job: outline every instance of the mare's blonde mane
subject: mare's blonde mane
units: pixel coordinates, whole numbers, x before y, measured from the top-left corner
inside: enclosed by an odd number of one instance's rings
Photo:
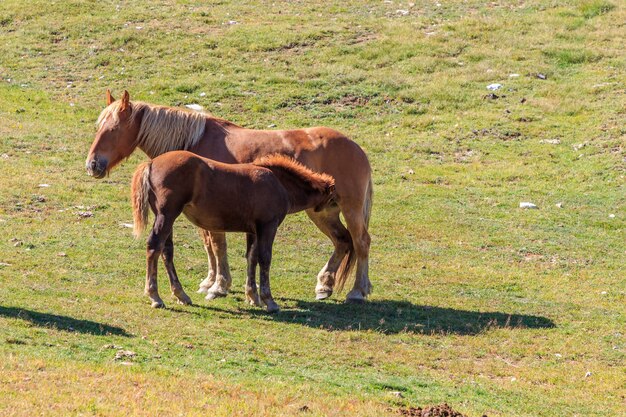
[[[151,158],[173,150],[188,150],[195,146],[204,134],[206,123],[210,114],[171,107],[154,105],[148,103],[135,101],[130,103],[131,112],[129,122],[133,123],[140,122],[140,129],[137,136],[136,144]],[[109,117],[115,123],[119,123],[119,112],[122,100],[117,100],[105,108],[100,115],[97,122],[98,129]],[[142,115],[141,120],[137,120],[138,115]]]

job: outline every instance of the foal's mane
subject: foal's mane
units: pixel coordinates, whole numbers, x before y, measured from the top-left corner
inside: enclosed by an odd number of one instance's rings
[[[319,192],[325,192],[332,186],[334,186],[335,182],[334,178],[327,174],[314,172],[291,157],[279,154],[268,155],[254,161],[253,164],[273,170],[278,169],[282,170],[296,177],[301,181],[308,185],[313,189]]]
[[[166,152],[176,150],[188,150],[195,146],[204,134],[206,124],[209,119],[216,121],[216,125],[225,130],[230,123],[213,117],[207,113],[166,106],[155,105],[134,100],[130,105],[131,114],[129,119],[131,123],[140,122],[140,129],[135,142],[151,159]],[[100,115],[96,126],[101,127],[107,117],[111,117],[114,122],[119,122],[119,112],[122,100],[117,100],[105,108]]]

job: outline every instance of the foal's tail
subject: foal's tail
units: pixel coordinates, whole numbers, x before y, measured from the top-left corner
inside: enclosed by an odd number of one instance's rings
[[[139,165],[133,176],[131,186],[131,199],[132,203],[134,224],[133,233],[136,238],[140,237],[146,226],[148,218],[149,205],[150,181],[150,174],[151,162],[146,162]]]

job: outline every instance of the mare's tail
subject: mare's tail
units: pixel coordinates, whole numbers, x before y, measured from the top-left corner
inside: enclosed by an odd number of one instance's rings
[[[338,291],[342,290],[356,262],[356,256],[353,242],[351,239],[348,251],[344,256],[336,274],[335,286]],[[367,230],[369,227],[369,222],[371,214],[373,195],[373,185],[371,176],[370,176],[366,191],[363,207],[364,225]]]
[[[366,196],[364,204],[364,215],[365,225],[366,229],[369,229],[369,223],[371,215],[373,198],[373,184],[372,179],[370,174]]]
[[[148,218],[149,204],[149,194],[151,190],[150,185],[150,174],[151,162],[146,162],[139,165],[133,176],[131,186],[131,198],[134,222],[133,233],[136,238],[140,237],[146,226]]]

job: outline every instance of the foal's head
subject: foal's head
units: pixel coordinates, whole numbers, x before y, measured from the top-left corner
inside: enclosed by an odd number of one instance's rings
[[[334,178],[329,175],[321,173],[316,173],[290,157],[278,154],[274,154],[254,161],[255,165],[262,166],[270,169],[279,180],[288,193],[291,203],[290,213],[312,208],[316,211],[320,211],[329,205],[337,202],[337,197]]]
[[[133,114],[128,92],[124,91],[122,98],[117,101],[112,97],[110,91],[106,91],[106,100],[107,106],[101,113],[97,122],[98,130],[89,152],[86,162],[87,173],[96,178],[103,178],[116,165],[131,154],[136,147],[136,140],[139,129],[139,124]]]

